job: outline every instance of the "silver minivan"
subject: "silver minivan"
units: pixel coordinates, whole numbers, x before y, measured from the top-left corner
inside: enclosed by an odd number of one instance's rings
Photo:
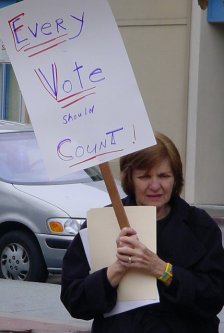
[[[49,180],[33,129],[31,125],[0,121],[0,278],[44,282],[47,278],[49,273],[61,273],[62,259],[69,244],[86,218],[87,211],[91,208],[102,207],[110,203],[110,199],[105,187],[102,177],[97,167],[92,167],[74,173],[53,181]]]

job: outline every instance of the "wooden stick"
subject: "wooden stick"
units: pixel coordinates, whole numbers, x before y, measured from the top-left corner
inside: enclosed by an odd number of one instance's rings
[[[100,170],[107,188],[107,190],[109,194],[118,222],[120,229],[130,226],[125,210],[119,195],[110,167],[108,162],[106,162],[99,165]]]

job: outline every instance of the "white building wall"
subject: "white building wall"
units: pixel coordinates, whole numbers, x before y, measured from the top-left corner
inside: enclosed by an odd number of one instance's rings
[[[212,208],[223,210],[220,206],[224,206],[224,177],[223,173],[224,169],[224,82],[224,26],[220,24],[211,24],[207,22],[207,12],[203,12],[201,22],[200,53],[198,91],[198,108],[196,154],[195,185],[195,203],[202,205],[209,205],[218,206]]]
[[[188,84],[189,62],[190,26],[191,20],[191,0],[109,0],[110,4],[116,19],[128,53],[149,117],[151,123],[154,130],[158,130],[170,136],[175,142],[180,151],[185,169],[186,144],[187,122]],[[117,161],[113,161],[111,164],[117,178],[119,174]]]

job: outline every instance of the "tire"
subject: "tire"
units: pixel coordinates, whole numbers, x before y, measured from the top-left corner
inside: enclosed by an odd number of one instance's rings
[[[36,240],[31,234],[25,231],[18,230],[14,230],[7,233],[3,235],[0,239],[0,278],[15,280],[20,280],[38,282],[45,282],[48,276],[48,272],[41,252]]]

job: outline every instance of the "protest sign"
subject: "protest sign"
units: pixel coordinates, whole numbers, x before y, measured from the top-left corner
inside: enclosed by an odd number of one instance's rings
[[[154,144],[155,140],[145,107],[121,37],[109,5],[106,0],[46,0],[42,3],[34,0],[25,0],[19,3],[0,9],[1,34],[14,70],[30,116],[45,163],[51,178],[56,178],[68,173],[94,165],[103,163]]]
[[[103,165],[111,160],[147,147],[156,143],[149,119],[130,63],[115,20],[107,0],[46,0],[42,3],[35,0],[25,0],[19,3],[0,9],[1,35],[11,62],[27,107],[32,124],[49,173],[50,178],[56,178],[71,172],[98,164]],[[153,301],[157,301],[155,278],[152,282]],[[124,209],[121,218],[126,221],[121,225],[127,225],[128,221]],[[111,202],[121,204],[116,195],[116,199]],[[148,278],[142,277],[148,287]],[[139,221],[139,215],[134,220]],[[121,212],[118,207],[116,213]],[[114,239],[110,237],[114,245]]]

